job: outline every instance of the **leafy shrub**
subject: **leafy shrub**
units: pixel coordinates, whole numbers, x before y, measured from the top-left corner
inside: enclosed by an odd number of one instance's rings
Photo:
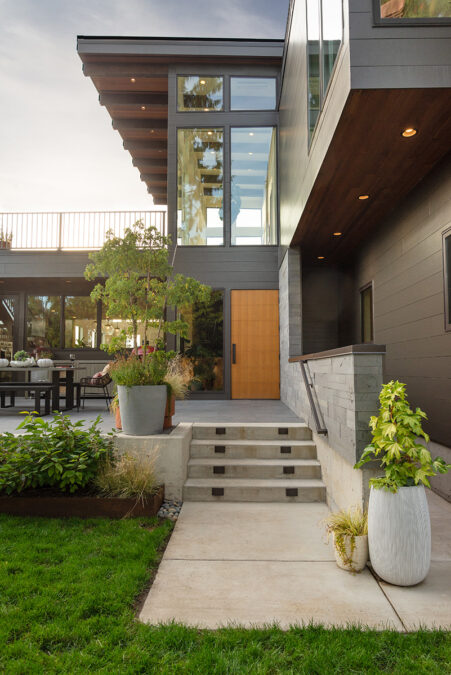
[[[138,457],[125,454],[116,459],[109,455],[101,463],[99,471],[94,480],[94,484],[100,493],[107,497],[132,498],[144,503],[147,497],[155,494],[159,486],[155,473],[155,457]]]
[[[451,467],[440,456],[433,460],[430,453],[425,446],[418,441],[419,436],[429,443],[429,436],[422,428],[422,420],[427,419],[427,415],[418,407],[414,412],[409,406],[406,394],[406,385],[397,381],[391,381],[382,387],[379,399],[381,404],[378,416],[371,416],[369,424],[372,430],[373,441],[365,449],[359,461],[354,468],[360,468],[368,462],[380,456],[380,461],[385,472],[385,477],[370,479],[370,485],[377,489],[385,489],[395,493],[399,487],[413,486],[422,483],[430,488],[428,477],[441,473],[446,473]]]
[[[162,350],[156,350],[143,359],[138,356],[134,355],[127,357],[121,357],[112,363],[110,371],[111,377],[116,384],[128,387],[144,385],[163,385],[168,368],[168,364],[175,354],[174,352],[166,352]]]
[[[23,350],[18,350],[14,355],[14,360],[17,361],[25,361],[29,358],[30,358],[28,353],[27,352]]]
[[[24,432],[19,435],[8,433],[0,434],[0,491],[9,494],[30,488],[55,487],[60,490],[73,492],[88,485],[93,479],[97,472],[100,460],[112,451],[112,439],[103,437],[98,427],[100,420],[99,416],[87,430],[82,429],[83,421],[73,423],[68,416],[58,413],[48,422],[40,417],[28,415],[16,429]]]

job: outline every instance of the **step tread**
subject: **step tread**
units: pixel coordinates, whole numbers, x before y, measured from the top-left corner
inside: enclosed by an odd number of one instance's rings
[[[230,466],[234,465],[241,466],[320,466],[319,460],[315,459],[309,459],[263,458],[225,458],[216,457],[212,458],[191,458],[188,463],[188,465],[195,466]]]
[[[307,429],[309,428],[307,424],[303,422],[251,422],[223,422],[219,421],[217,422],[208,422],[200,423],[202,422],[193,423],[193,428],[211,428],[213,429],[218,427],[223,428],[303,428]]]
[[[284,479],[280,478],[270,479],[230,478],[188,478],[184,485],[185,488],[190,487],[206,488],[219,487],[229,488],[234,487],[243,488],[247,487],[252,488],[307,488],[311,487],[318,488],[322,488],[326,486],[321,479]]]
[[[284,447],[288,446],[305,447],[309,447],[315,444],[313,440],[307,440],[287,439],[281,440],[277,439],[227,439],[220,436],[215,438],[203,439],[192,439],[191,444],[196,446],[201,445],[213,445],[235,446],[239,445],[256,446],[279,446]]]

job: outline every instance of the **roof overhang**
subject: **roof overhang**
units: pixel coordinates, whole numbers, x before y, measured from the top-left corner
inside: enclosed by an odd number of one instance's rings
[[[449,112],[450,88],[413,89],[381,89],[351,90],[332,139],[308,198],[291,244],[301,245],[306,259],[316,260],[320,256],[331,262],[345,262],[358,251],[358,246],[368,238],[384,223],[386,218],[450,150],[451,128],[451,116]],[[402,131],[409,126],[417,130],[417,134],[409,138],[402,137]],[[360,200],[360,195],[369,195],[368,199]],[[334,236],[334,232],[341,232],[341,236]]]
[[[112,119],[113,128],[117,130],[123,139],[124,148],[131,153],[133,165],[138,168],[156,205],[167,204],[168,77],[170,65],[186,62],[195,67],[205,64],[237,64],[260,65],[281,64],[283,53],[283,40],[224,40],[197,38],[189,39],[169,38],[88,37],[79,35],[76,48],[83,63],[83,73],[90,77],[99,94],[99,102],[106,107]]]

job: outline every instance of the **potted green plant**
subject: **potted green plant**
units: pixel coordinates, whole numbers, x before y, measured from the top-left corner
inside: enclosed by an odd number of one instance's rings
[[[430,487],[429,478],[439,473],[446,473],[451,467],[440,456],[433,460],[429,451],[419,439],[429,442],[429,437],[422,427],[422,421],[428,417],[419,407],[414,412],[409,405],[406,394],[406,385],[397,381],[391,381],[381,389],[379,415],[371,417],[369,425],[372,431],[372,441],[365,449],[355,468],[359,468],[375,459],[379,460],[385,475],[370,480],[371,487],[368,514],[369,551],[372,567],[381,578],[390,583],[403,586],[415,585],[423,580],[429,571],[431,548],[430,517],[424,486]]]
[[[14,357],[10,364],[13,367],[26,367],[30,366],[34,364],[34,358],[29,355],[25,350],[18,350],[14,355]]]
[[[167,333],[179,334],[183,337],[187,337],[188,325],[182,318],[169,319],[168,310],[205,300],[210,296],[211,289],[192,278],[174,273],[169,258],[170,237],[162,235],[157,228],[145,226],[141,220],[126,230],[122,238],[109,231],[105,244],[100,250],[91,254],[92,263],[85,269],[85,278],[93,280],[104,276],[105,281],[96,285],[91,294],[93,300],[102,302],[109,316],[118,316],[129,322],[129,328],[118,333],[107,347],[110,352],[124,351],[127,346],[133,347],[132,356],[119,358],[113,365],[110,374],[117,385],[123,432],[132,435],[147,435],[162,432],[167,395],[167,386],[164,381],[169,361],[175,354],[168,356],[164,350],[163,341]],[[138,333],[141,337],[141,344],[146,346],[138,356]],[[153,350],[147,348],[151,343],[152,336]]]
[[[327,533],[333,536],[334,552],[337,565],[342,569],[355,573],[359,572],[366,566],[368,559],[368,524],[367,513],[357,506],[346,510],[342,510],[330,514],[324,521]]]
[[[168,388],[168,396],[164,420],[164,429],[169,429],[172,425],[172,417],[175,413],[175,403],[176,399],[181,400],[185,398],[188,391],[188,383],[190,378],[190,374],[185,361],[179,353],[170,361],[165,378],[165,382]]]

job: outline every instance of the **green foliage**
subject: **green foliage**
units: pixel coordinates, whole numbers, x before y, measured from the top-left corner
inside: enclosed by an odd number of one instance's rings
[[[25,361],[29,358],[30,358],[29,354],[26,351],[22,350],[18,350],[14,355],[14,360],[17,361]]]
[[[128,387],[147,385],[160,385],[165,384],[165,378],[168,368],[169,363],[175,356],[175,351],[166,352],[162,350],[157,350],[147,355],[146,359],[133,355],[126,357],[119,357],[116,361],[112,363],[109,373],[116,384]]]
[[[82,430],[83,421],[73,423],[68,416],[57,413],[49,422],[37,416],[28,415],[17,428],[23,433],[16,435],[8,432],[0,435],[0,491],[9,494],[31,488],[54,487],[60,490],[73,492],[88,485],[96,474],[100,460],[112,450],[112,440],[102,436],[98,428],[100,417],[86,430]]]
[[[399,487],[413,486],[421,483],[430,487],[428,478],[439,473],[446,473],[451,467],[440,456],[433,460],[430,453],[424,445],[417,440],[420,436],[428,443],[430,437],[422,430],[422,420],[427,418],[426,414],[418,407],[414,412],[409,406],[406,394],[406,385],[397,381],[391,381],[382,387],[379,399],[381,404],[378,416],[371,416],[369,425],[372,430],[372,442],[365,449],[359,462],[353,468],[360,468],[368,462],[378,457],[385,472],[385,477],[371,479],[370,484],[377,489],[383,488],[395,493]]]
[[[293,627],[285,630],[272,626],[248,629],[233,627],[206,630],[174,624],[155,626],[143,624],[136,620],[136,611],[161,558],[161,551],[173,526],[169,520],[133,518],[124,520],[23,518],[0,515],[0,586],[1,608],[0,635],[0,672],[9,675],[81,675],[110,673],[114,675],[152,674],[165,675],[374,675],[381,674],[443,675],[449,673],[451,634],[445,631],[419,631],[410,633],[369,630],[363,628],[328,629],[318,626]]]
[[[116,237],[112,232],[108,233],[106,242],[100,250],[89,255],[93,262],[85,269],[85,278],[93,280],[99,277],[106,277],[105,282],[97,284],[90,295],[95,300],[101,300],[106,308],[108,316],[115,316],[130,321],[129,333],[123,332],[114,339],[109,351],[124,348],[126,337],[133,338],[133,348],[137,347],[138,326],[140,321],[144,328],[144,344],[148,344],[148,334],[151,329],[156,329],[159,340],[167,333],[180,333],[183,337],[187,336],[188,324],[180,318],[172,321],[166,319],[167,308],[181,307],[194,302],[207,300],[210,296],[210,288],[189,277],[174,273],[169,260],[170,237],[163,236],[155,227],[146,227],[140,220],[131,227],[126,229],[123,237]],[[143,360],[147,360],[147,355],[143,354]]]
[[[155,463],[156,457],[142,456],[134,456],[125,454],[115,458],[108,456],[102,462],[94,481],[95,486],[101,494],[107,497],[129,498],[134,499],[142,504],[146,504],[146,499],[157,492],[160,484],[157,479],[155,471]]]

